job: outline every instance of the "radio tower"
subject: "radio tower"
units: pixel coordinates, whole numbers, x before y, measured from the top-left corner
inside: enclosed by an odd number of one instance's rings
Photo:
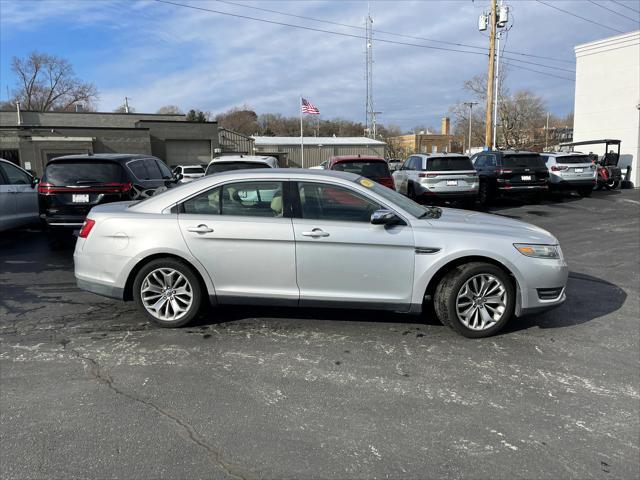
[[[369,7],[365,24],[366,30],[366,48],[365,52],[366,58],[366,105],[365,130],[368,135],[372,135],[375,139],[376,131],[376,114],[373,101],[373,20],[370,13],[370,7]]]

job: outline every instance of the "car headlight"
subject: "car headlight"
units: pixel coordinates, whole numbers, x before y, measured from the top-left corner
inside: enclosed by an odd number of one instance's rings
[[[514,244],[514,247],[522,254],[526,256],[537,258],[556,259],[560,258],[559,245],[529,244]]]

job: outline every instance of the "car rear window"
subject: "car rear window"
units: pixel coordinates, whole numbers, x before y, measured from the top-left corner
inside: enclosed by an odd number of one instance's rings
[[[347,161],[336,163],[332,168],[333,170],[354,173],[369,178],[391,177],[391,175],[387,164],[383,161]]]
[[[533,168],[546,166],[544,159],[538,155],[505,155],[502,159],[502,166],[511,168],[518,167],[528,167]]]
[[[204,168],[200,167],[189,167],[183,169],[183,172],[187,174],[197,174],[204,173]]]
[[[444,157],[440,158],[429,158],[426,163],[426,171],[450,171],[471,170],[475,170],[471,161],[468,157]]]
[[[113,183],[123,181],[123,169],[119,164],[111,162],[102,162],[98,161],[86,162],[72,161],[74,162],[57,162],[48,164],[45,170],[43,181],[57,186],[91,184]]]
[[[559,164],[574,164],[591,163],[591,161],[587,155],[582,156],[566,156],[556,157],[556,162]]]
[[[221,162],[209,165],[206,171],[206,175],[236,170],[246,169],[269,168],[269,165],[261,163],[253,162]]]

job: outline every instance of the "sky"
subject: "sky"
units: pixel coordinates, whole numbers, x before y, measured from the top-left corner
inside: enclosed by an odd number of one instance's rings
[[[300,94],[319,107],[323,118],[342,118],[365,121],[365,43],[363,27],[369,6],[374,23],[373,66],[373,97],[380,122],[408,129],[417,125],[439,126],[440,119],[455,103],[472,98],[463,88],[464,81],[476,75],[486,75],[488,34],[477,30],[478,15],[489,8],[489,0],[340,1],[284,0],[268,1],[168,0],[191,8],[150,0],[0,0],[0,99],[6,99],[15,82],[10,66],[12,56],[23,57],[34,50],[64,57],[72,63],[78,78],[95,83],[100,93],[98,105],[100,111],[111,111],[121,105],[126,95],[137,112],[154,112],[164,105],[175,104],[186,110],[193,108],[217,114],[235,106],[248,105],[258,113],[298,114]],[[528,89],[542,96],[550,113],[561,116],[573,111],[575,66],[573,46],[639,29],[640,0],[544,0],[510,0],[510,30],[502,37],[503,65],[508,62],[507,87],[512,91]],[[343,35],[256,21],[231,15],[238,15],[339,33]],[[473,54],[441,49],[464,50]],[[231,13],[226,15],[205,10]]]

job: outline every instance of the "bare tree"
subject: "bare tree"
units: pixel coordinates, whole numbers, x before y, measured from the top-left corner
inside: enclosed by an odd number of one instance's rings
[[[16,76],[16,87],[13,92],[14,102],[19,101],[23,109],[41,111],[73,111],[75,104],[82,103],[84,110],[92,110],[94,105],[98,98],[98,93],[94,84],[81,81],[76,77],[71,64],[65,59],[56,56],[36,52],[32,52],[25,58],[12,57],[11,69]]]
[[[216,115],[215,119],[221,127],[247,135],[253,135],[260,132],[260,126],[258,122],[258,116],[254,110],[247,105],[239,107],[235,107],[223,113]]]
[[[165,105],[158,109],[156,113],[159,114],[169,115],[172,114],[182,115],[185,113],[176,105]]]

